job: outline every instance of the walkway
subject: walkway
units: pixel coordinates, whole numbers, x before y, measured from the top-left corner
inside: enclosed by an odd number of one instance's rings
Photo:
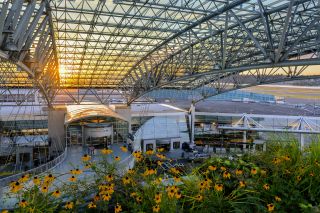
[[[84,154],[84,152],[81,146],[73,146],[68,149],[67,158],[61,164],[47,172],[52,174],[57,177],[54,183],[55,187],[59,187],[63,185],[67,181],[70,176],[69,174],[70,170],[77,168],[84,170],[84,165],[81,159]],[[122,144],[114,144],[109,148],[113,150],[113,156],[119,156],[121,159],[119,163],[119,167],[122,167],[117,170],[121,173],[123,170],[127,170],[128,168],[133,166],[133,161],[131,157],[130,152],[124,152],[119,148],[124,145]],[[8,197],[7,194],[10,188],[6,187],[4,188],[0,188],[0,210],[3,208],[13,208],[17,200],[15,197]],[[89,181],[95,176],[88,175],[89,170],[78,176],[78,179],[85,179]],[[101,150],[95,149],[95,154],[92,158],[93,161],[96,161],[102,158]],[[113,161],[112,155],[107,156],[107,160]],[[45,175],[46,173],[42,174]]]

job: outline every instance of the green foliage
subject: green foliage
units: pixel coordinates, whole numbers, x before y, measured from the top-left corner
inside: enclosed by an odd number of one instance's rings
[[[84,178],[78,179],[74,182],[65,183],[59,189],[63,194],[57,198],[52,195],[54,184],[50,186],[52,190],[47,193],[41,191],[38,186],[24,187],[17,195],[20,201],[24,199],[28,202],[28,206],[16,208],[15,212],[28,212],[32,210],[36,212],[113,212],[117,211],[117,204],[121,206],[121,212],[163,212],[167,213],[186,212],[265,212],[319,212],[320,198],[320,144],[316,142],[312,143],[308,149],[301,151],[298,143],[294,140],[280,140],[269,141],[267,152],[248,154],[233,160],[219,157],[210,158],[191,171],[171,170],[164,172],[160,164],[167,160],[159,153],[150,153],[146,155],[139,152],[133,154],[136,159],[135,168],[125,173],[118,172],[119,163],[107,161],[108,154],[99,162],[91,162],[91,166]],[[72,208],[66,208],[67,202],[72,202]],[[158,160],[157,164],[150,164],[154,158]]]

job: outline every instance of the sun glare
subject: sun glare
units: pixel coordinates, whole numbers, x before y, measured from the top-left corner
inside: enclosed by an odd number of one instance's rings
[[[66,73],[67,75],[67,71],[65,67],[66,66],[60,66],[59,69],[59,73],[60,77],[65,77]]]

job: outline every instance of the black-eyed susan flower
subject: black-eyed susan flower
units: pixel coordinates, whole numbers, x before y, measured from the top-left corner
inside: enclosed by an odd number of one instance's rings
[[[122,159],[118,156],[115,156],[114,160],[115,158],[115,161],[120,161]]]
[[[156,205],[152,207],[153,212],[159,212],[160,210],[160,206],[158,205]]]
[[[159,159],[164,160],[166,159],[166,156],[162,154],[156,154],[156,155]]]
[[[252,168],[251,171],[251,175],[256,175],[257,173],[257,169],[256,168]]]
[[[120,204],[118,202],[115,207],[115,213],[118,213],[122,211],[122,208]]]
[[[270,212],[274,211],[275,206],[273,205],[275,204],[269,203],[271,204],[267,204],[267,210]]]
[[[33,176],[33,184],[36,185],[40,185],[41,183],[41,181],[39,177],[35,176],[34,178]]]
[[[137,194],[136,192],[132,192],[131,194],[130,192],[130,197],[134,197],[133,198],[138,195]]]
[[[48,192],[48,186],[45,185],[41,187],[41,192],[46,193]]]
[[[158,204],[161,203],[162,198],[162,194],[159,192],[157,192],[155,196],[155,200],[154,198],[155,202],[156,203]]]
[[[296,179],[298,182],[301,181],[302,177],[301,179],[301,176],[297,176]]]
[[[67,202],[64,207],[66,209],[73,209],[74,203],[72,202]]]
[[[282,158],[286,161],[290,161],[291,159],[289,155],[287,155]]]
[[[55,190],[52,194],[52,196],[56,197],[57,198],[61,196],[61,192],[59,190]]]
[[[4,209],[4,210],[1,211],[1,213],[9,213],[9,211]]]
[[[240,188],[244,188],[246,185],[245,181],[239,181],[239,186]]]
[[[23,183],[27,181],[28,181],[29,178],[29,174],[25,174],[23,175],[19,178],[18,182]]]
[[[142,154],[141,151],[134,151],[132,155],[136,158],[139,157],[141,157]]]
[[[91,209],[96,208],[96,204],[92,202],[91,201],[88,205],[88,208]]]
[[[236,169],[235,174],[238,176],[243,174],[243,170],[240,169]]]
[[[114,178],[113,177],[110,173],[109,175],[106,175],[105,178],[106,181],[109,182],[113,181]]]
[[[155,152],[153,150],[149,150],[145,152],[147,156],[148,155],[151,155]]]
[[[157,163],[158,166],[162,166],[163,162],[162,162],[158,160]]]
[[[223,178],[228,179],[230,179],[231,178],[231,174],[229,172],[225,171],[223,174]]]
[[[216,192],[217,191],[219,192],[223,190],[223,184],[215,184],[214,188]]]
[[[120,148],[122,152],[128,152],[128,150],[126,146],[121,146]]]
[[[19,206],[22,208],[24,208],[28,206],[28,202],[24,199],[23,199],[19,202]]]
[[[91,166],[91,163],[86,163],[84,168],[87,169],[91,168],[92,164]]]
[[[175,193],[175,197],[176,199],[180,199],[182,197],[182,193],[178,191],[178,192]]]
[[[95,203],[96,202],[100,200],[100,196],[99,195],[95,195],[93,199]]]
[[[74,175],[79,175],[83,173],[83,171],[77,168],[78,169],[70,170],[70,173]]]
[[[263,187],[265,190],[269,190],[270,189],[270,185],[268,184],[264,184]]]
[[[132,169],[128,169],[127,173],[129,174],[133,174],[134,172],[134,170]]]
[[[273,164],[277,165],[281,163],[281,159],[276,157],[274,157],[272,161]]]
[[[164,148],[157,148],[157,152],[163,152],[164,150]]]
[[[102,195],[102,200],[105,201],[109,201],[111,199],[111,195],[107,193],[107,194]]]
[[[50,183],[56,178],[51,174],[49,174],[45,176],[44,181],[45,182]]]
[[[72,176],[67,179],[71,182],[74,182],[78,179],[74,176]]]
[[[87,154],[86,154],[82,157],[82,161],[85,162],[89,161],[91,158],[91,156]]]
[[[173,167],[174,168],[170,168],[170,172],[176,175],[180,173],[181,172],[177,169]]]
[[[177,182],[181,182],[181,178],[176,176],[174,176],[174,181]]]
[[[279,196],[275,196],[275,198],[274,198],[276,202],[281,202],[281,198]]]
[[[154,169],[149,169],[147,168],[143,174],[145,176],[149,176],[155,174],[156,174],[156,170]]]
[[[212,171],[216,171],[217,167],[212,165],[210,165],[209,167],[208,165],[208,170]]]
[[[137,196],[136,198],[136,202],[139,203],[143,202],[142,201],[142,197],[141,196]]]
[[[199,202],[203,200],[203,196],[199,194],[199,196],[198,194],[195,198],[195,200],[199,201]]]
[[[23,187],[23,185],[17,181],[15,183],[14,181],[11,185],[10,183],[11,187],[10,190],[12,193],[16,193],[20,191]]]
[[[222,166],[221,165],[220,170],[225,171],[226,171],[226,167]]]
[[[171,198],[173,198],[175,195],[175,190],[171,188],[170,188],[167,193],[168,193],[168,197]]]
[[[122,181],[124,185],[130,184],[131,180],[128,176],[126,176],[122,178]]]
[[[104,148],[104,149],[101,150],[101,153],[105,155],[109,155],[109,154],[113,153],[113,150]]]

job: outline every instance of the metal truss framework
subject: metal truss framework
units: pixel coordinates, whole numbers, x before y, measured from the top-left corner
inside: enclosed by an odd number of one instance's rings
[[[37,91],[33,88],[39,88],[48,104],[54,95],[54,90],[59,84],[58,61],[54,34],[52,26],[51,10],[48,0],[39,1],[35,0],[26,1],[22,0],[16,0],[14,1],[2,1],[0,5],[1,9],[0,18],[0,85],[2,93],[6,91],[10,94],[10,89],[15,88],[32,89],[27,94]]]
[[[203,98],[227,91],[253,85],[296,79],[313,78],[318,77],[319,73],[309,71],[306,66],[320,64],[320,19],[319,10],[320,0],[141,0],[113,0],[113,2],[105,0],[18,0],[12,1],[0,0],[1,11],[0,16],[0,55],[7,60],[1,62],[1,87],[33,88],[35,84],[44,94],[49,104],[66,100],[57,96],[69,96],[69,101],[80,104],[89,96],[100,103],[106,103],[122,94],[129,104],[153,89],[166,88],[189,89],[211,87],[216,89],[215,94],[207,94],[204,89]],[[14,70],[12,64],[18,65],[19,69]]]

